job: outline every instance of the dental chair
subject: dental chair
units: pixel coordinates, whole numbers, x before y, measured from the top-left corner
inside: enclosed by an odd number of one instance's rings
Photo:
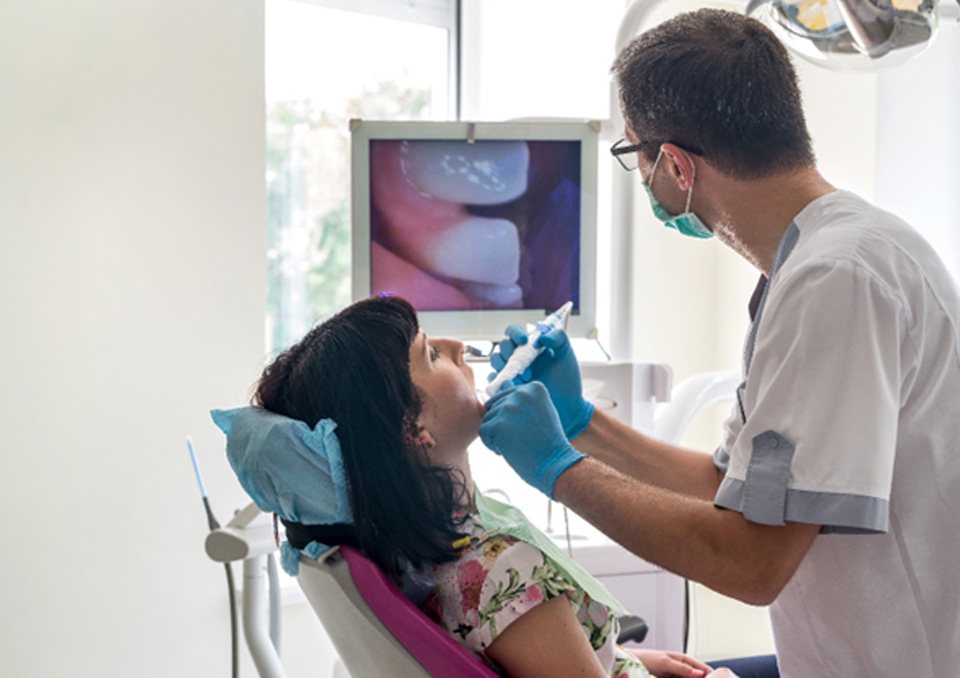
[[[329,549],[317,559],[301,558],[298,583],[331,639],[351,675],[356,677],[387,675],[398,678],[418,678],[430,676],[456,676],[466,678],[492,678],[498,674],[459,644],[443,629],[432,621],[405,596],[398,586],[371,561],[354,547],[343,545]],[[618,642],[641,642],[649,629],[642,618],[628,615],[619,619],[621,627]]]
[[[405,596],[398,586],[361,552],[349,545],[330,548],[317,559],[301,558],[297,580],[306,597],[323,625],[352,677],[389,676],[400,678],[417,678],[433,676],[461,676],[465,678],[493,678],[498,674],[460,645],[443,629],[434,623]]]
[[[498,675],[420,611],[377,566],[353,546],[342,544],[328,549],[316,559],[301,557],[297,581],[335,647],[340,659],[353,677],[386,676],[401,678],[419,678],[427,676],[462,676],[466,678],[490,678]],[[206,553],[216,562],[243,562],[243,633],[259,675],[265,678],[282,678],[286,675],[280,660],[280,594],[275,569],[269,566],[268,559],[277,548],[271,521],[252,503],[236,514],[229,524],[211,531],[205,542]],[[267,596],[266,577],[271,570],[269,600]]]

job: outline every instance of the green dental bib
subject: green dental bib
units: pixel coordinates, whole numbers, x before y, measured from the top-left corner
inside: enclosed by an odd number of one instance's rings
[[[475,501],[480,524],[484,531],[495,533],[501,533],[526,543],[540,550],[551,563],[557,569],[594,600],[606,606],[617,614],[626,614],[626,610],[600,582],[558,547],[550,538],[534,526],[524,514],[515,507],[498,502],[475,489]]]

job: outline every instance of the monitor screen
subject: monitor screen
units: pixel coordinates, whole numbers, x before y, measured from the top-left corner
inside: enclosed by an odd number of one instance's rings
[[[402,295],[416,307],[427,332],[471,339],[498,338],[507,323],[530,322],[572,300],[571,334],[584,333],[593,328],[596,168],[596,130],[588,123],[495,123],[377,122],[362,121],[352,124],[354,299],[381,293]]]

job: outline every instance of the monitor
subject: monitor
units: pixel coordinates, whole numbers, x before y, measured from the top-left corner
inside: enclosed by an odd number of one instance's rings
[[[398,294],[414,304],[426,333],[470,340],[491,340],[501,337],[506,325],[531,323],[571,300],[574,306],[567,325],[570,336],[586,336],[596,325],[596,231],[598,123],[565,121],[488,123],[355,120],[351,124],[352,238],[352,295],[355,300],[375,294]]]

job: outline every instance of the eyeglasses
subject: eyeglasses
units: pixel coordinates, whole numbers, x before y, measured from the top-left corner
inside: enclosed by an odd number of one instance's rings
[[[620,138],[610,147],[610,152],[613,156],[626,171],[632,171],[638,168],[638,160],[635,153],[645,147],[652,145],[655,142],[643,142],[636,144],[627,144],[625,138]]]
[[[625,171],[632,171],[637,169],[639,165],[638,160],[635,154],[643,148],[653,146],[658,146],[664,143],[668,143],[668,140],[657,140],[643,141],[636,144],[626,144],[626,138],[621,138],[611,146],[610,151]],[[698,156],[703,156],[703,150],[697,147],[674,144]]]

